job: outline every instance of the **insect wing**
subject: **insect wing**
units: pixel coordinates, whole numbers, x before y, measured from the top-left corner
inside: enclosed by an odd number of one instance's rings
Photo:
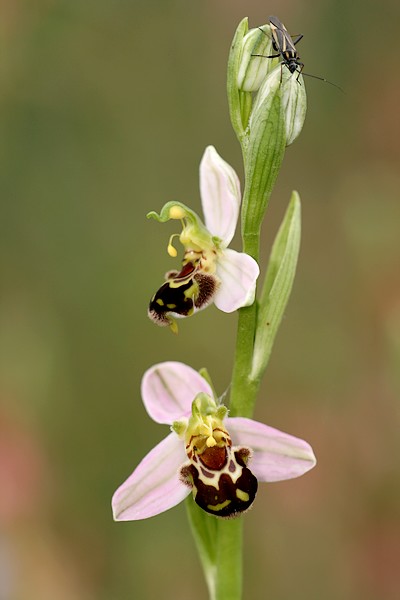
[[[298,55],[292,39],[283,23],[275,16],[270,16],[269,18],[271,30],[276,51],[280,52],[286,59]]]
[[[286,47],[282,27],[285,27],[281,23],[277,17],[271,16],[270,15],[269,19],[272,37],[273,47],[276,52],[282,53]]]

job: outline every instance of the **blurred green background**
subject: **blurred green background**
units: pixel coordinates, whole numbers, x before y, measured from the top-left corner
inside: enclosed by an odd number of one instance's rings
[[[245,599],[388,600],[398,598],[400,541],[399,492],[400,217],[398,31],[400,8],[398,1],[370,2],[336,0],[267,2],[230,0],[182,1],[3,0],[1,11],[1,130],[0,465],[0,600],[206,599],[205,587],[182,506],[144,522],[114,524],[110,514],[110,496],[142,457],[168,430],[151,422],[143,408],[138,387],[144,370],[159,360],[182,360],[196,368],[207,366],[220,393],[229,385],[237,315],[222,315],[214,307],[180,324],[179,337],[154,326],[146,317],[147,302],[162,281],[163,273],[177,265],[166,253],[166,240],[176,227],[145,220],[146,213],[175,198],[199,210],[198,165],[205,146],[211,143],[241,173],[240,150],[229,123],[225,90],[226,62],[231,38],[240,19],[248,14],[252,27],[266,22],[268,14],[277,14],[292,34],[304,33],[299,50],[307,72],[325,77],[346,89],[346,96],[322,82],[307,79],[308,113],[302,136],[288,149],[268,213],[262,252],[264,263],[293,188],[299,190],[303,203],[303,243],[294,291],[276,343],[256,411],[256,418],[310,441],[320,464],[302,479],[262,487],[254,507],[246,517]]]

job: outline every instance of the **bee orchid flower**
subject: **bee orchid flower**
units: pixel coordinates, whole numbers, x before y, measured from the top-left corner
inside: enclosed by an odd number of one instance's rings
[[[189,316],[213,302],[221,310],[228,313],[253,303],[259,269],[257,262],[248,254],[235,251],[228,247],[234,235],[241,203],[240,182],[233,168],[220,157],[213,146],[207,146],[200,165],[200,190],[205,223],[203,223],[196,213],[180,202],[168,202],[158,214],[153,211],[147,215],[163,223],[173,218],[182,222],[182,233],[171,236],[168,245],[168,252],[172,257],[177,257],[177,251],[171,242],[174,237],[178,237],[184,248],[184,254],[181,270],[167,273],[166,280],[153,297],[149,307],[149,317],[159,325],[170,326],[173,331],[177,331],[175,318]]]
[[[115,521],[127,521],[145,519],[161,513],[175,506],[192,492],[195,502],[205,511],[215,516],[229,518],[240,515],[251,506],[255,498],[259,482],[274,482],[298,477],[314,467],[316,460],[311,447],[307,442],[249,418],[227,416],[228,409],[216,399],[209,383],[197,371],[180,362],[163,362],[152,367],[144,374],[141,387],[142,397],[147,412],[155,422],[170,425],[172,431],[146,455],[130,476],[116,491],[111,502]]]

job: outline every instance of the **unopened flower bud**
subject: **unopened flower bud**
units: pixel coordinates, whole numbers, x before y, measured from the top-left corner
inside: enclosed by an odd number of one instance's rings
[[[250,30],[244,37],[242,43],[242,50],[239,67],[237,84],[240,90],[250,92],[257,92],[268,74],[276,65],[278,59],[273,59],[269,57],[275,53],[272,46],[272,41],[269,24],[264,26]]]
[[[307,104],[306,92],[303,77],[295,71],[292,75],[287,69],[284,69],[285,78],[282,81],[282,103],[285,116],[286,130],[286,146],[290,145],[300,134],[304,124],[306,114]]]
[[[302,129],[305,118],[307,105],[305,88],[303,79],[297,70],[292,74],[283,64],[276,66],[272,72],[270,72],[260,88],[255,101],[249,123],[251,131],[252,125],[261,117],[266,119],[266,112],[271,104],[267,99],[273,97],[279,89],[281,97],[281,102],[285,124],[286,146],[290,145],[298,136]]]

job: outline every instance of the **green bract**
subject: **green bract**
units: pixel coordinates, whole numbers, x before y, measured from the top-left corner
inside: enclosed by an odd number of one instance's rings
[[[285,122],[282,101],[281,85],[273,80],[274,85],[268,86],[268,93],[264,93],[265,87],[271,76],[270,74],[257,94],[249,122],[249,130],[245,155],[245,169],[246,185],[243,199],[242,222],[242,231],[254,234],[259,232],[273,187],[275,183],[283,158],[286,143]]]
[[[268,363],[275,337],[285,311],[292,287],[299,253],[301,232],[301,207],[298,192],[293,192],[289,206],[275,240],[271,254],[259,304],[252,368],[250,378],[254,380],[260,379]]]

